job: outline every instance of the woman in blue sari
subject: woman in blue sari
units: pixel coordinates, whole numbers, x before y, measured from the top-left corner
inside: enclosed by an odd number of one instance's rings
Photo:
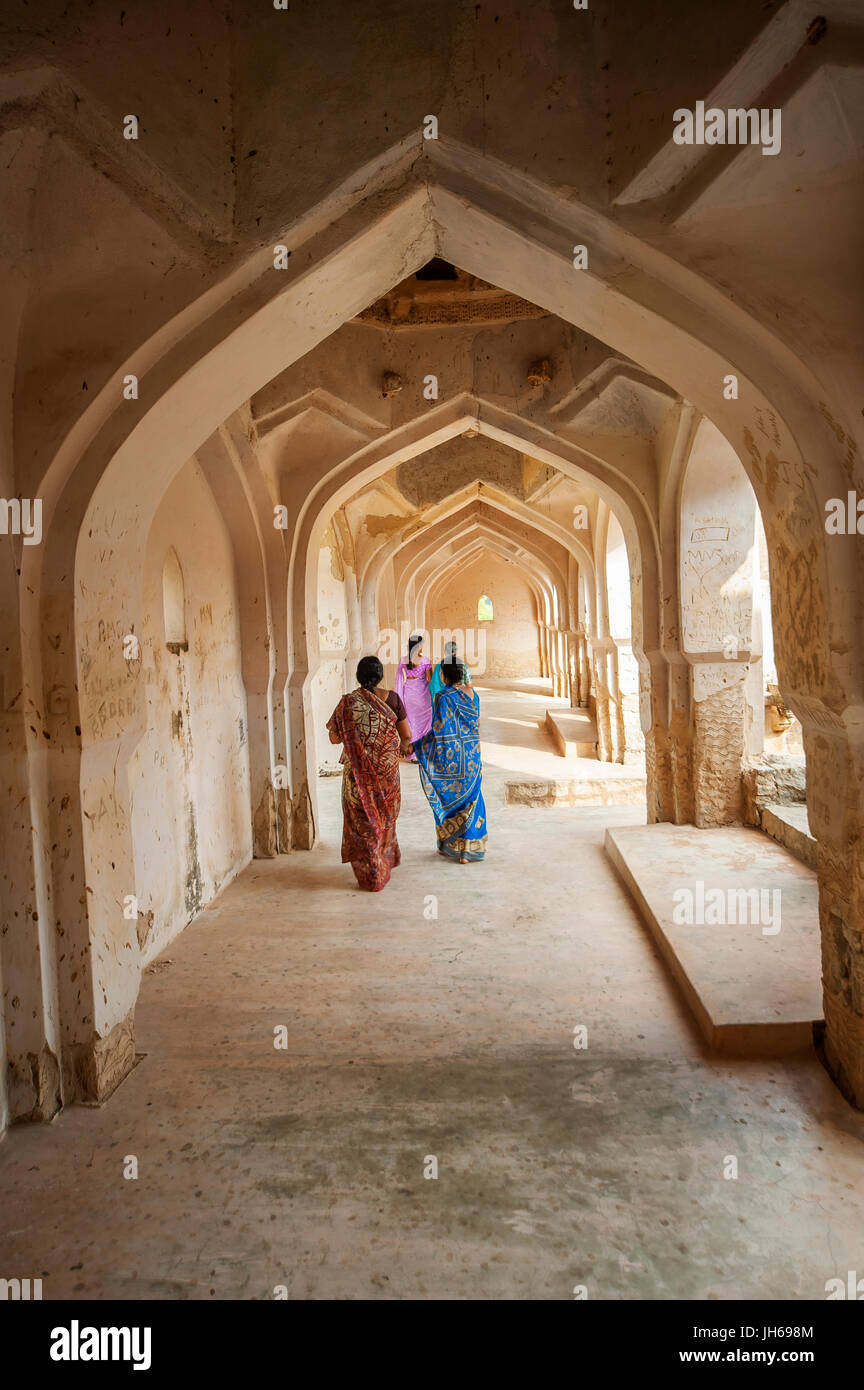
[[[445,686],[435,697],[431,730],[413,744],[420,768],[421,784],[434,814],[439,853],[462,864],[482,860],[485,855],[487,839],[486,810],[481,786],[482,770],[479,739],[479,696],[463,678],[463,666],[459,663],[442,663],[441,672]]]
[[[429,692],[433,702],[435,697],[444,687],[444,682],[441,673],[443,664],[458,664],[457,651],[457,645],[455,641],[448,641],[444,645],[443,661],[436,664],[432,672],[429,685]],[[471,679],[469,670],[465,664],[461,663],[463,672],[462,679],[466,685],[470,685]]]

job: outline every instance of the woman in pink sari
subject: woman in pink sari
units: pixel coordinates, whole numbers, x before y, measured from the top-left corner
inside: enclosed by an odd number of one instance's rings
[[[411,731],[412,742],[421,738],[430,730],[432,723],[432,703],[429,687],[433,663],[422,656],[422,635],[409,636],[407,660],[400,662],[394,684],[394,691],[403,701]],[[416,757],[412,752],[406,761],[417,762]]]

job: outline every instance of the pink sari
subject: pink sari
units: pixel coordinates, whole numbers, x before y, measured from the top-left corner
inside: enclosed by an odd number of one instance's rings
[[[400,662],[394,684],[395,691],[403,701],[413,741],[422,738],[432,727],[432,703],[427,676],[432,666],[431,661],[424,659],[410,672],[405,661]],[[416,757],[412,755],[410,761],[416,761]]]

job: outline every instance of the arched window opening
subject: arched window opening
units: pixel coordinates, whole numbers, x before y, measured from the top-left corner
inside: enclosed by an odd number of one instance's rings
[[[492,598],[485,594],[480,596],[478,601],[477,612],[478,621],[483,622],[493,621],[494,617]]]
[[[164,562],[162,578],[163,596],[163,607],[166,647],[175,654],[188,649],[185,620],[185,591],[182,570],[176,553],[173,548],[168,551]]]
[[[609,518],[606,549],[606,578],[608,605],[608,633],[611,638],[630,640],[632,631],[631,568],[623,531],[617,517],[613,513]]]

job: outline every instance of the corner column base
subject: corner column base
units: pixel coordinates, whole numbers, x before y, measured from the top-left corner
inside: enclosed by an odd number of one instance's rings
[[[74,1044],[69,1050],[68,1063],[67,1100],[85,1104],[101,1104],[113,1093],[135,1065],[134,1007],[121,1022],[115,1025],[105,1037],[94,1037],[85,1043]]]
[[[7,1058],[7,1096],[9,1123],[42,1122],[50,1121],[62,1107],[61,1077],[59,1064],[55,1055],[45,1042],[39,1053],[10,1054]]]

